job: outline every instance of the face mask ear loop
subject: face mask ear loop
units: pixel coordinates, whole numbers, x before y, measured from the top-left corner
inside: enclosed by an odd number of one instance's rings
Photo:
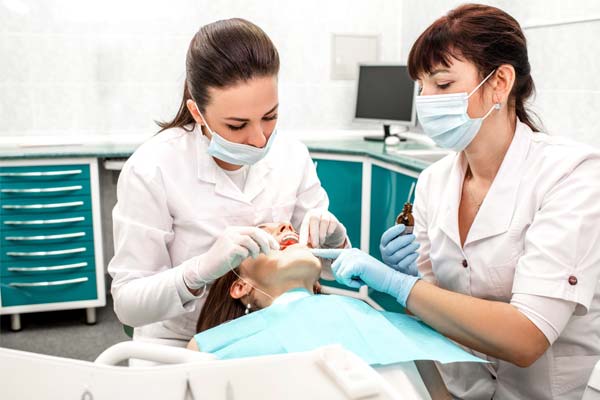
[[[468,94],[467,98],[471,98],[469,97],[475,92],[496,72],[496,69],[495,69],[487,75],[472,91]]]
[[[490,109],[482,118],[482,120],[483,120],[489,116],[494,110],[499,110],[501,108],[501,104],[499,103],[495,103]]]
[[[254,286],[249,282],[243,278],[233,269],[230,270],[241,280],[247,284],[254,289],[266,296],[272,300],[274,300],[274,298],[270,295],[258,288]]]
[[[198,106],[197,103],[194,102],[195,105],[197,109],[198,113],[202,119],[207,129],[211,135],[211,137],[215,135],[214,134],[212,130],[209,126],[206,120],[203,115],[200,111]]]

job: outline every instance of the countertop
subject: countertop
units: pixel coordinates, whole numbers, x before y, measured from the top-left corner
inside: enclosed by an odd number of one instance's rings
[[[91,157],[105,159],[117,159],[129,157],[144,140],[141,136],[89,137],[80,138],[69,136],[67,137],[41,137],[37,139],[33,137],[13,138],[3,138],[0,142],[0,160],[12,160],[42,158],[64,158]],[[363,140],[361,136],[353,136],[342,136],[323,140],[312,137],[302,140],[312,153],[327,153],[345,155],[369,157],[373,159],[403,167],[418,172],[429,166],[433,160],[429,157],[419,157],[424,153],[439,153],[439,157],[432,156],[440,159],[444,154],[441,150],[433,147],[422,140],[407,139],[394,146],[387,146],[382,142],[372,142]]]

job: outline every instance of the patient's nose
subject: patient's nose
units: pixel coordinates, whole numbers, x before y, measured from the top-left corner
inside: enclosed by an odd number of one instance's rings
[[[279,225],[278,229],[278,233],[282,233],[286,231],[289,231],[294,232],[294,228],[293,227],[290,223],[283,223]]]

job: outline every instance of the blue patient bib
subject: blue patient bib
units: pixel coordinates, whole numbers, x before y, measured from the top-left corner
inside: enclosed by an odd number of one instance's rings
[[[278,297],[271,306],[223,324],[195,335],[195,339],[201,351],[212,353],[222,359],[228,359],[314,350],[315,348],[331,344],[340,344],[360,357],[371,365],[384,365],[413,360],[435,360],[443,363],[473,361],[474,362],[485,362],[469,353],[426,325],[407,315],[376,310],[362,301],[354,298],[335,295],[313,295],[304,289],[293,289]]]

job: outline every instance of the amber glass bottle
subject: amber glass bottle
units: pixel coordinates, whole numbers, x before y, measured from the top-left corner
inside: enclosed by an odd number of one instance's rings
[[[404,205],[403,211],[399,214],[396,220],[396,224],[405,224],[406,228],[402,235],[408,234],[412,234],[414,227],[414,218],[412,212],[412,205],[410,202],[406,202]]]

